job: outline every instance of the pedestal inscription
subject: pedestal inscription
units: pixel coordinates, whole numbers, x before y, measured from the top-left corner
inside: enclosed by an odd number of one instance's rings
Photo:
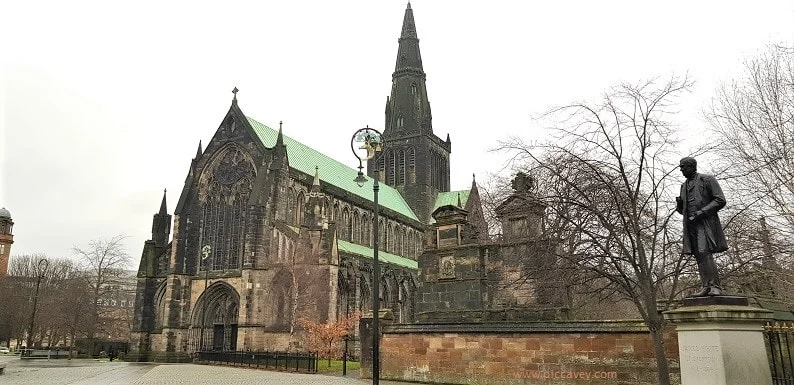
[[[721,368],[722,358],[721,359],[722,354],[720,346],[716,345],[689,345],[687,346],[679,345],[680,361],[686,361],[692,364],[692,369],[705,373],[715,373]]]

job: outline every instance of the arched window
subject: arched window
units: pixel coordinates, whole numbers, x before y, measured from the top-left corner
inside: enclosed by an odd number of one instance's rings
[[[404,124],[404,120],[402,116],[401,116],[397,118],[397,126],[398,128],[402,128]]]
[[[417,92],[417,87],[416,83],[412,83],[411,86],[411,93],[415,95]]]
[[[412,258],[412,259],[416,257],[414,253],[414,233],[412,230],[408,230],[407,239],[407,253],[406,257]]]
[[[250,158],[239,149],[233,148],[224,152],[222,156],[214,160],[213,164],[207,168],[208,177],[201,179],[205,180],[200,188],[201,212],[201,226],[199,238],[200,247],[196,247],[197,258],[202,269],[222,270],[239,268],[245,242],[245,209],[252,190],[252,182],[255,178],[256,171]],[[211,253],[207,259],[203,259],[200,250],[204,246],[211,246]]]
[[[362,217],[362,224],[361,235],[362,233],[361,244],[369,247],[371,246],[371,223],[368,215],[364,214]]]
[[[401,185],[405,184],[405,171],[406,173],[405,164],[405,151],[400,149],[397,153],[396,165],[397,179],[397,185]]]
[[[381,248],[385,248],[386,247],[386,243],[387,237],[386,230],[385,221],[381,219],[379,225],[379,244]]]
[[[359,216],[358,212],[354,210],[352,214],[351,233],[350,241],[356,243],[360,243],[361,237],[360,232],[361,230],[359,226]]]
[[[387,251],[393,253],[394,253],[395,247],[396,234],[395,233],[394,226],[391,224],[388,225],[387,236]]]
[[[350,214],[348,208],[344,207],[342,210],[342,216],[341,221],[339,224],[341,231],[339,238],[345,240],[349,240],[350,232]]]
[[[396,184],[395,183],[395,156],[394,152],[390,151],[387,154],[387,158],[389,169],[385,170],[387,171],[387,184],[392,185]]]
[[[413,147],[410,147],[408,150],[408,167],[411,169],[415,168],[415,151]]]

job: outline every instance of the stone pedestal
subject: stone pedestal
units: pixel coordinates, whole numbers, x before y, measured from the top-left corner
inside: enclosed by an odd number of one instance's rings
[[[772,311],[746,306],[711,304],[705,305],[686,306],[663,313],[665,318],[676,325],[678,337],[681,377],[681,385],[772,385],[772,379],[763,336],[763,325],[772,318]]]

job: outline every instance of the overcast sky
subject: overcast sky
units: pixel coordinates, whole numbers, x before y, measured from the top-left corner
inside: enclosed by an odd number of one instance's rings
[[[405,1],[167,1],[12,1],[0,6],[0,31],[3,37],[0,154],[0,205],[9,209],[15,222],[12,255],[42,252],[54,257],[70,257],[72,245],[83,245],[92,239],[127,234],[126,247],[137,266],[144,240],[150,238],[152,216],[159,207],[163,189],[167,187],[169,212],[174,208],[199,141],[208,142],[230,106],[232,87],[239,87],[239,105],[246,114],[274,128],[283,120],[285,133],[349,165],[356,165],[349,143],[353,131],[366,125],[383,128],[385,101],[390,89]],[[705,124],[699,115],[719,82],[728,81],[741,70],[742,61],[773,43],[794,43],[794,2],[788,1],[541,1],[464,1],[416,0],[412,1],[433,115],[433,131],[444,139],[449,132],[452,142],[451,179],[453,190],[468,187],[473,173],[484,179],[504,166],[504,156],[487,151],[499,140],[513,135],[542,136],[531,119],[554,105],[594,98],[612,84],[688,73],[697,83],[693,93],[682,103],[679,124],[694,132]]]

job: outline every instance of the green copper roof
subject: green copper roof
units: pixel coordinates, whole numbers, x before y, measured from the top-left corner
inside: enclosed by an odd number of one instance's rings
[[[378,256],[378,260],[384,262],[412,269],[418,269],[418,262],[404,257],[389,253],[379,250]],[[364,246],[341,240],[338,240],[338,249],[339,251],[362,256],[366,258],[373,259],[373,249]]]
[[[458,193],[460,196],[461,208],[465,208],[468,198],[469,198],[470,190],[459,190],[461,191],[440,192],[437,196],[433,210],[434,211],[440,207],[448,205],[458,206]]]
[[[339,162],[283,134],[283,139],[287,150],[290,166],[309,175],[315,175],[315,166],[319,166],[319,174],[321,181],[333,185],[369,201],[373,201],[373,190],[370,178],[364,186],[360,187],[353,180],[358,176],[358,171]],[[418,222],[417,217],[398,191],[391,187],[380,183],[379,204]],[[277,131],[249,117],[246,117],[262,143],[267,147],[271,147],[275,145],[278,133]]]

